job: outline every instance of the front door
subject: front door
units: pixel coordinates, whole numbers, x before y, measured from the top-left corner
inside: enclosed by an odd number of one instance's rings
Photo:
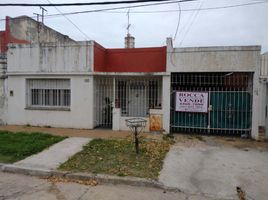
[[[130,85],[130,90],[128,102],[128,108],[129,116],[146,116],[146,107],[147,107],[145,102],[144,101],[146,98],[146,92],[145,87],[131,87]]]

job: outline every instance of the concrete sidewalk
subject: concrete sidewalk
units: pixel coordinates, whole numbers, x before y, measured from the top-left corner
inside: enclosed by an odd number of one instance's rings
[[[14,164],[16,166],[31,168],[48,169],[55,169],[62,163],[66,161],[72,156],[83,149],[81,148],[88,143],[91,139],[92,138],[71,137],[53,145],[47,149],[35,155],[30,156],[23,160],[19,161]]]

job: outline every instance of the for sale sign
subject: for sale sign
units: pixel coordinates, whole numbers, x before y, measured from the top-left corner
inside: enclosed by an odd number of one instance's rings
[[[207,113],[208,111],[208,93],[206,92],[191,92],[180,91],[176,92],[176,111],[183,112],[190,112]]]

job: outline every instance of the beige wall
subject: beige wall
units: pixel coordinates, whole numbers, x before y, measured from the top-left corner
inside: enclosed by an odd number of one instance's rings
[[[8,73],[62,73],[85,72],[91,72],[93,65],[93,55],[92,42],[79,42],[75,43],[54,43],[32,44],[10,44],[9,49],[7,54],[8,60]]]
[[[167,71],[170,72],[233,72],[237,71],[246,72],[254,72],[259,69],[259,65],[261,46],[233,46],[211,47],[200,47],[178,48],[173,48],[171,43],[168,39],[167,46]]]
[[[75,41],[73,40],[66,35],[64,35],[56,31],[51,28],[46,26],[41,23],[39,23],[31,18],[26,16],[20,16],[22,17],[10,18],[9,19],[9,25],[10,31],[12,36],[17,39],[30,41],[31,43],[54,42],[62,43],[67,42],[71,42]]]
[[[0,54],[0,125],[5,124],[6,124],[7,104],[7,78],[5,74],[6,74],[6,69],[7,65],[6,60],[6,56],[4,54]]]

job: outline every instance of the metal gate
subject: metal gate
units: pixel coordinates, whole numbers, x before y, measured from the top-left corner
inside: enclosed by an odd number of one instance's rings
[[[103,77],[99,76],[101,77],[94,77],[94,127],[97,128],[112,128],[112,115],[113,103],[114,95],[113,78],[111,77]]]
[[[249,133],[251,129],[252,92],[252,73],[173,73],[171,76],[171,132],[176,133],[199,133],[227,133],[236,134]],[[203,113],[191,112],[186,112],[176,111],[176,91],[201,92],[208,92],[208,111]]]

